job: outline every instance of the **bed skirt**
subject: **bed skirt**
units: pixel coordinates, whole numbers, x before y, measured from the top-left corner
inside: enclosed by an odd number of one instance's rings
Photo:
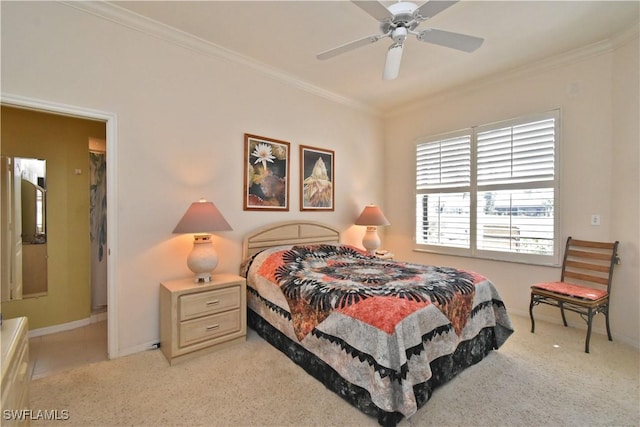
[[[345,380],[333,368],[279,331],[248,307],[247,312],[248,325],[269,343],[286,355],[304,370],[356,408],[368,415],[377,418],[379,424],[383,426],[396,426],[403,418],[402,413],[383,411],[372,402],[368,391]],[[414,386],[414,391],[419,409],[430,399],[434,389],[450,380],[464,369],[479,362],[494,349],[498,349],[494,327],[488,327],[481,330],[477,336],[470,340],[461,342],[453,353],[433,360],[430,364],[432,375],[428,381]]]

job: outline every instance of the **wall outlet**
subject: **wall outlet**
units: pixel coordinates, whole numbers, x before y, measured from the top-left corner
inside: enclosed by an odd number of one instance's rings
[[[591,216],[591,225],[594,226],[599,226],[601,223],[599,214],[594,214],[592,215]]]

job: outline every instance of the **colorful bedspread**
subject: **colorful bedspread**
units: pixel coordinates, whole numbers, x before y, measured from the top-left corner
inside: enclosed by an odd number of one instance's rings
[[[455,269],[378,259],[354,247],[343,245],[310,245],[271,248],[257,254],[243,266],[248,286],[248,307],[263,319],[334,369],[342,378],[368,391],[374,404],[383,411],[398,412],[407,417],[416,412],[421,403],[414,393],[414,386],[425,383],[432,375],[429,363],[441,357],[452,354],[461,342],[473,339],[487,328],[493,328],[495,338],[494,347],[498,348],[513,331],[502,300],[491,282],[479,274]]]

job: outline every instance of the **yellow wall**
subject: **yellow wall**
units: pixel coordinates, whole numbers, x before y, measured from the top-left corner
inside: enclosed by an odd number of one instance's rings
[[[89,317],[91,313],[91,270],[89,228],[89,172],[88,137],[106,138],[105,123],[1,106],[1,153],[6,156],[46,159],[47,193],[48,282],[48,295],[39,297],[1,303],[3,319],[24,316],[29,317],[29,329],[36,329],[71,322]]]

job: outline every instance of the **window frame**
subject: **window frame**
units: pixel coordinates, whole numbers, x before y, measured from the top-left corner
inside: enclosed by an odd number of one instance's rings
[[[561,112],[559,108],[549,111],[522,116],[457,130],[419,138],[415,141],[414,148],[414,208],[414,251],[501,261],[550,266],[559,266],[561,261],[562,242],[561,229],[560,183],[561,179],[560,167],[561,157]],[[549,188],[553,188],[553,254],[549,255],[478,249],[477,240],[478,216],[478,196],[480,192],[487,191],[489,186],[492,190],[519,190]],[[520,125],[548,119],[554,119],[554,145],[553,149],[554,163],[553,168],[554,172],[552,180],[520,183],[495,184],[478,186],[478,134],[482,132]],[[418,197],[425,194],[452,193],[469,192],[469,248],[456,247],[452,246],[418,243],[418,233],[420,229],[417,222],[423,218],[418,211]],[[454,138],[459,138],[466,135],[470,136],[470,186],[457,186],[422,189],[418,189],[418,149],[421,145]]]

